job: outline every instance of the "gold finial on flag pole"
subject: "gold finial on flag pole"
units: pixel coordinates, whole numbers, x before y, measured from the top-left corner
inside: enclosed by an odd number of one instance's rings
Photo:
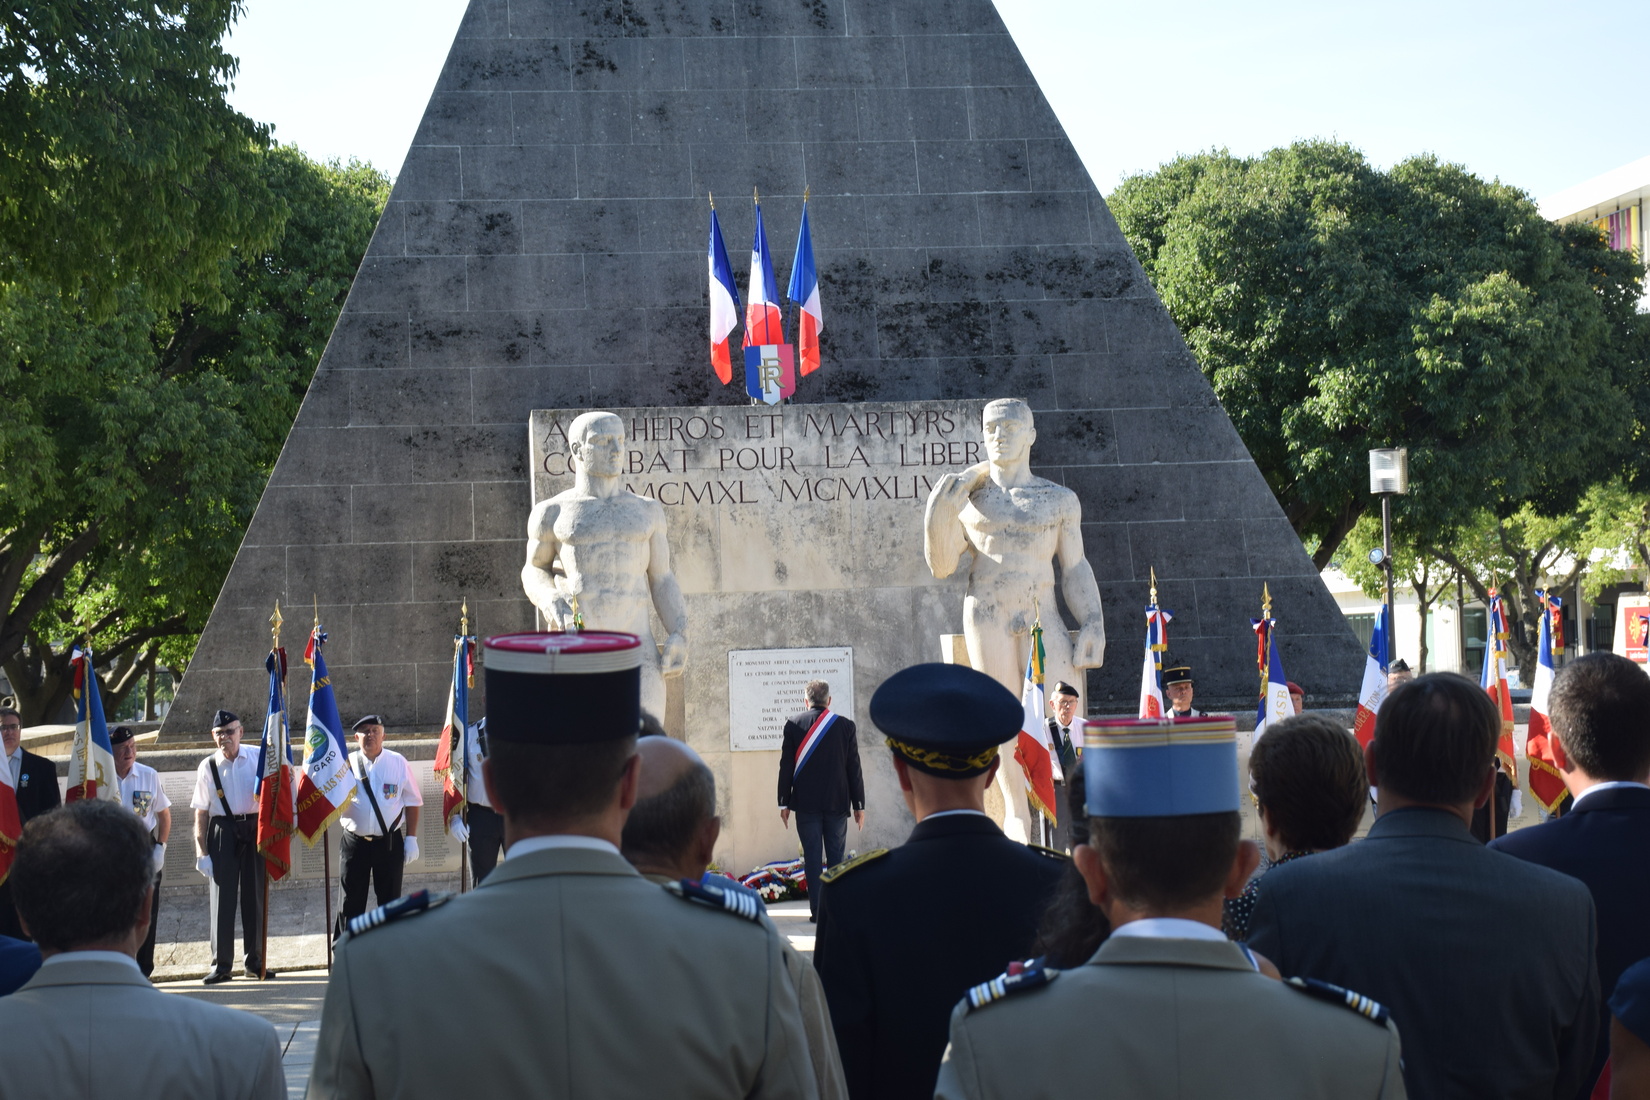
[[[1150,576],[1150,590],[1149,599],[1151,604],[1155,606],[1157,602],[1157,584],[1155,576],[1155,566],[1149,568]]]
[[[1263,619],[1271,619],[1271,599],[1269,593],[1269,585],[1263,581]]]
[[[318,605],[318,597],[312,592],[312,599],[314,606],[314,628],[318,630],[319,626]]]
[[[713,193],[707,192],[707,196],[711,210],[715,210],[714,198]]]
[[[811,187],[805,185],[803,200],[805,205],[809,201],[811,194]]]
[[[274,610],[269,620],[272,628],[272,649],[280,649],[280,635],[283,619],[277,598],[275,603]]]
[[[461,604],[461,635],[467,636],[469,633],[467,602],[467,596]]]
[[[753,205],[759,205],[760,201],[758,189],[753,185]]]

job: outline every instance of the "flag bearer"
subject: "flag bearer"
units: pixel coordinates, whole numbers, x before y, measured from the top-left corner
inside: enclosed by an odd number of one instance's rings
[[[380,907],[402,896],[403,866],[419,858],[417,832],[423,798],[407,759],[398,752],[384,748],[384,724],[381,715],[371,714],[361,717],[354,726],[359,751],[350,754],[350,766],[357,779],[357,794],[338,819],[344,830],[340,845],[342,900],[335,923],[334,936],[341,935],[349,920],[366,912],[369,883]]]

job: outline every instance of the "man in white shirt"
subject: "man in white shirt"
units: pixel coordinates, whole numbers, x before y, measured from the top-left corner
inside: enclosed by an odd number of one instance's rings
[[[254,1015],[159,991],[142,976],[133,956],[146,933],[153,887],[153,840],[128,809],[98,800],[76,802],[29,825],[18,847],[11,874],[20,915],[45,955],[44,964],[20,990],[0,999],[0,1029],[8,1054],[0,1059],[0,1096],[72,1098],[109,1096],[277,1100],[287,1095],[274,1028]]]
[[[417,832],[423,795],[404,755],[384,748],[384,724],[381,715],[368,714],[353,725],[359,750],[350,754],[350,766],[357,779],[357,793],[338,819],[344,831],[340,844],[342,900],[335,923],[334,937],[341,935],[349,920],[366,912],[369,881],[380,907],[402,896],[403,866],[419,858]]]
[[[484,717],[468,728],[466,739],[466,782],[465,795],[468,808],[462,818],[455,818],[451,825],[450,834],[460,843],[468,843],[472,885],[479,885],[496,866],[503,847],[503,819],[493,808],[481,774],[481,761],[484,755],[486,721]]]
[[[170,800],[161,786],[158,774],[154,769],[136,761],[135,733],[129,726],[119,725],[109,731],[119,784],[121,802],[136,815],[150,835],[153,845],[154,886],[148,931],[136,955],[139,967],[146,978],[152,973],[164,857],[171,827]]]
[[[199,764],[191,806],[195,813],[196,868],[210,883],[212,970],[204,980],[209,986],[232,978],[236,908],[240,908],[246,977],[274,978],[275,972],[263,970],[262,907],[266,873],[256,847],[257,801],[254,793],[257,776],[256,755],[240,751],[243,728],[238,717],[225,709],[215,713],[212,735],[219,748]]]

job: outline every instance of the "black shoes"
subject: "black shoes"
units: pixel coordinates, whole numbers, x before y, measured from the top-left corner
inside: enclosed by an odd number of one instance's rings
[[[213,971],[206,976],[203,980],[203,984],[208,985],[214,985],[232,980],[232,973]]]
[[[270,969],[264,972],[262,976],[262,980],[269,980],[277,977],[277,971]],[[257,970],[248,970],[245,974],[246,979],[259,980],[260,976]]]

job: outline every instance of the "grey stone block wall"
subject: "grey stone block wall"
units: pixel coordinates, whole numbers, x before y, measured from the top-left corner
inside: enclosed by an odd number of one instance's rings
[[[401,730],[439,727],[461,597],[483,633],[530,627],[533,617],[517,581],[528,501],[526,420],[532,408],[745,404],[740,383],[722,388],[708,367],[705,283],[706,192],[713,192],[741,286],[752,227],[750,189],[757,186],[783,287],[806,188],[826,318],[823,369],[798,385],[800,403],[1024,396],[1038,413],[1037,470],[1082,495],[1087,546],[1106,598],[1110,661],[1090,679],[1093,706],[1114,711],[1136,695],[1148,569],[1156,566],[1174,654],[1195,663],[1204,695],[1244,698],[1254,691],[1252,631],[1263,581],[1271,583],[1287,672],[1316,695],[1357,690],[1359,648],[1141,270],[989,0],[472,0],[349,299],[167,721],[166,736],[201,732],[217,706],[255,715],[262,707],[268,612],[280,596],[295,650],[318,599],[342,710],[383,712]]]

